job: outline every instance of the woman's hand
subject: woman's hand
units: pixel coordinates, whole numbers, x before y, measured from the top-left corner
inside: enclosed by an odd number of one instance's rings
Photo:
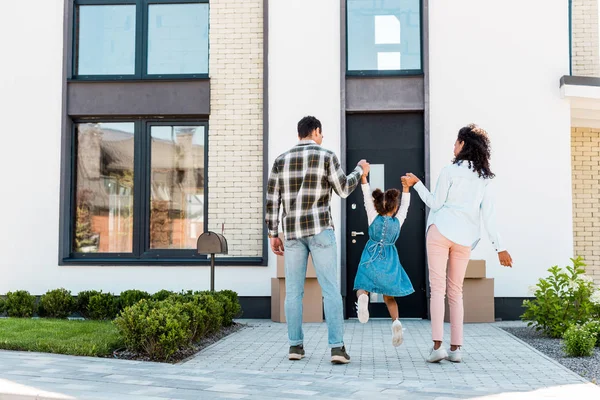
[[[507,251],[502,251],[498,253],[498,255],[501,265],[505,267],[511,267],[512,269],[512,259],[510,255]]]

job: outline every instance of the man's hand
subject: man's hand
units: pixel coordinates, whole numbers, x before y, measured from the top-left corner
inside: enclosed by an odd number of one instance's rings
[[[501,251],[503,252],[499,252],[498,255],[501,265],[505,267],[511,267],[512,269],[512,259],[510,255],[507,251]]]
[[[411,173],[408,173],[403,177],[400,179],[403,181],[403,185],[405,183],[410,187],[414,186],[414,185],[420,181],[418,177]]]
[[[363,159],[359,161],[358,164],[363,170],[363,175],[368,175],[370,171],[370,164],[364,159]]]
[[[284,248],[282,240],[278,237],[274,238],[270,238],[270,245],[272,250],[274,254],[282,256],[284,255]]]

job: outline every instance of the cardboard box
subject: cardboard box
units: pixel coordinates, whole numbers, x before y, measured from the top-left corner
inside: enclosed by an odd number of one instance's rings
[[[284,256],[278,256],[277,259],[277,278],[285,278]],[[316,273],[312,260],[311,255],[309,254],[307,266],[307,270],[306,277],[309,278],[316,278]]]
[[[316,278],[307,278],[305,281],[305,290],[303,300],[303,322],[323,322],[323,301],[321,288]],[[284,302],[286,293],[285,284],[285,279],[277,278],[272,278],[271,302],[271,319],[275,322],[286,322],[285,315]]]
[[[488,279],[465,279],[463,286],[464,318],[464,323],[476,323],[495,322],[494,297],[494,278]],[[448,302],[446,297],[445,312],[445,322],[449,322],[450,318]]]
[[[476,278],[486,278],[486,264],[485,260],[470,260],[468,264],[466,273],[465,278],[471,279]]]

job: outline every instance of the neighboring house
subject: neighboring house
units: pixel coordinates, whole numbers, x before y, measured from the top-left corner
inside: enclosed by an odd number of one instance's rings
[[[272,280],[278,260],[268,249],[264,222],[264,186],[273,159],[296,143],[296,122],[305,115],[315,115],[323,122],[324,146],[336,152],[349,171],[363,157],[373,163],[371,183],[379,187],[400,186],[399,176],[412,171],[433,186],[442,167],[450,162],[457,129],[474,121],[489,131],[493,146],[492,167],[497,176],[499,228],[516,264],[511,270],[501,268],[490,244],[485,239],[472,255],[488,262],[487,276],[495,278],[496,317],[517,318],[529,288],[554,264],[565,265],[574,254],[587,257],[589,274],[600,284],[600,73],[597,0],[484,2],[479,0],[302,0],[38,0],[1,3],[0,14],[9,16],[0,28],[3,40],[0,92],[4,113],[0,165],[5,196],[0,201],[4,216],[1,234],[0,293],[23,288],[37,295],[61,286],[70,290],[99,289],[116,293],[131,288],[156,291],[209,288],[209,260],[195,251],[196,238],[206,230],[225,233],[230,253],[217,259],[216,288],[238,291],[247,317],[269,318]],[[398,244],[401,259],[417,291],[399,304],[404,317],[424,317],[428,315],[425,246],[425,209],[415,195]],[[354,301],[351,286],[367,228],[359,190],[344,201],[334,197],[333,216],[338,240],[341,288],[349,311]]]

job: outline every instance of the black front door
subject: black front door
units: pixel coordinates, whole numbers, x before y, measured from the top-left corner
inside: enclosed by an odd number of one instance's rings
[[[422,113],[402,113],[400,114],[352,114],[347,116],[347,165],[349,170],[361,159],[366,159],[371,165],[370,183],[372,190],[377,189],[401,188],[400,177],[409,171],[424,179],[424,125]],[[411,203],[407,218],[402,227],[400,236],[396,244],[401,262],[412,282],[416,292],[409,296],[397,298],[400,316],[404,318],[427,318],[426,286],[425,231],[425,207],[413,189]],[[362,191],[359,186],[346,201],[347,283],[346,311],[349,318],[356,317],[355,303],[356,299],[353,285],[360,258],[368,238],[368,223],[364,206]],[[379,293],[371,295],[370,313],[371,317],[390,317]]]

